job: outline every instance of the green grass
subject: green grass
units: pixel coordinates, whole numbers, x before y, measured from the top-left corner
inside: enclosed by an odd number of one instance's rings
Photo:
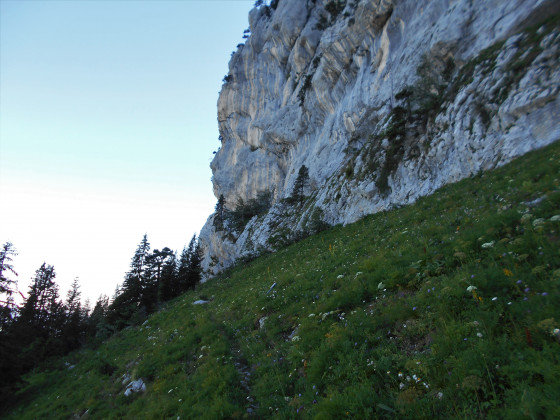
[[[407,207],[373,215],[345,227],[338,226],[228,272],[177,299],[149,319],[146,325],[124,330],[96,349],[81,350],[51,364],[51,368],[26,375],[28,385],[19,392],[7,419],[66,418],[88,414],[83,418],[280,418],[497,418],[560,418],[560,337],[553,334],[560,325],[560,188],[560,141],[543,150],[531,153],[499,169],[445,187]],[[125,397],[121,378],[126,374],[146,381],[147,392]],[[192,305],[202,294],[212,299],[207,305]],[[64,363],[76,365],[71,370]]]

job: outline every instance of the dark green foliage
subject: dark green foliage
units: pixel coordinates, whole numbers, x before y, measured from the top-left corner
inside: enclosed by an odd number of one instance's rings
[[[12,243],[6,242],[2,247],[0,251],[0,297],[4,298],[3,294],[7,297],[11,296],[15,292],[16,281],[9,278],[10,275],[18,276],[15,271],[11,262],[12,261],[12,257],[18,255]],[[2,302],[2,304],[6,304],[8,302]]]
[[[146,325],[125,329],[92,351],[87,349],[53,362],[51,370],[38,369],[26,376],[27,385],[15,397],[16,405],[6,415],[7,419],[68,418],[83,416],[103,418],[244,418],[250,410],[254,418],[404,418],[409,419],[446,418],[557,418],[560,404],[556,396],[559,385],[560,312],[557,303],[560,296],[560,257],[558,247],[560,196],[557,185],[560,157],[560,142],[488,173],[482,173],[443,188],[409,206],[369,216],[351,225],[334,227],[285,248],[232,269],[190,291],[150,317]],[[124,374],[146,381],[147,392],[124,398],[122,380]],[[203,305],[192,305],[199,298],[211,301]],[[66,361],[76,365],[71,371],[63,367]]]
[[[312,84],[312,82],[313,74],[309,74],[305,75],[303,84],[297,96],[301,107],[304,105],[306,92],[311,88]]]
[[[220,231],[224,229],[225,213],[226,212],[225,205],[225,199],[223,195],[224,194],[221,194],[215,207],[213,223],[214,228],[215,227],[216,231]]]
[[[308,168],[303,164],[298,171],[298,175],[294,183],[293,189],[289,199],[290,202],[301,206],[306,198],[305,193],[305,189],[309,182],[309,173]]]
[[[184,248],[179,260],[178,273],[178,279],[177,281],[179,293],[183,293],[188,290],[194,289],[196,285],[200,282],[202,273],[201,266],[202,258],[200,246],[195,234],[192,238],[188,246]]]
[[[386,138],[389,142],[389,146],[385,154],[385,160],[379,172],[376,182],[378,188],[382,194],[388,193],[390,188],[388,184],[388,178],[397,168],[404,154],[404,143],[406,135],[407,114],[407,110],[400,106],[396,106],[391,113],[389,123],[385,131],[380,134],[379,138]]]
[[[269,190],[265,190],[257,193],[256,197],[248,200],[246,203],[243,199],[239,197],[236,206],[234,210],[229,210],[225,209],[225,203],[222,209],[224,223],[223,225],[224,229],[229,232],[241,233],[247,224],[253,217],[262,215],[268,212],[272,204],[273,191]]]
[[[346,0],[330,0],[325,6],[325,10],[330,14],[331,18],[332,21],[337,20],[336,19],[341,12],[342,12],[346,5]]]
[[[325,16],[324,14],[320,15],[318,24],[314,28],[320,30],[325,30],[334,23],[340,14],[344,9],[346,5],[346,0],[331,0],[325,5],[325,9],[329,16]],[[345,14],[345,18],[349,16],[348,14]]]

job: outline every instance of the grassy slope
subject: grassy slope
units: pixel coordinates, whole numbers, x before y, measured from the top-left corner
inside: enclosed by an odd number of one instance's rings
[[[87,412],[84,418],[242,418],[247,416],[289,418],[430,418],[560,418],[560,338],[552,332],[560,326],[560,216],[560,170],[560,141],[544,150],[529,154],[500,169],[448,186],[410,206],[374,215],[346,227],[337,227],[227,273],[180,297],[139,327],[126,329],[97,349],[77,352],[57,362],[57,367],[27,376],[29,384],[19,395],[19,403],[8,418],[67,418]],[[148,383],[146,393],[125,397],[122,376],[127,373]],[[213,299],[207,305],[192,305],[201,295]],[[68,369],[63,362],[75,363],[75,369]],[[527,203],[545,196],[537,205]],[[258,323],[266,316],[263,329]]]

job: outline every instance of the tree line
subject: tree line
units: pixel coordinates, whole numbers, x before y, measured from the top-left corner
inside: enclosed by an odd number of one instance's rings
[[[124,282],[117,287],[111,300],[107,295],[101,295],[91,310],[89,303],[82,304],[79,280],[75,278],[65,298],[61,299],[54,267],[44,263],[36,270],[26,297],[17,288],[17,275],[12,262],[17,253],[12,243],[6,242],[0,250],[0,373],[0,402],[21,385],[23,374],[53,356],[60,356],[85,345],[96,346],[115,332],[127,326],[141,323],[163,303],[170,300],[195,287],[200,281],[202,256],[199,242],[195,234],[179,256],[167,247],[152,250],[145,234],[132,257],[129,271],[125,275]],[[16,304],[14,297],[17,293],[23,297],[23,304]]]

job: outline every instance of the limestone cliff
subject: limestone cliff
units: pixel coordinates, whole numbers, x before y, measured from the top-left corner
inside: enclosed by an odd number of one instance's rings
[[[225,214],[240,214],[241,204],[259,204],[259,210],[247,213],[236,225],[221,212],[210,216],[200,235],[206,274],[211,275],[232,264],[236,259],[274,248],[316,230],[323,224],[350,223],[368,214],[408,203],[444,185],[508,162],[512,158],[560,139],[559,110],[560,52],[559,1],[551,0],[281,0],[255,7],[249,15],[250,35],[232,56],[218,102],[218,119],[222,145],[211,164],[215,196],[225,196]],[[304,185],[304,202],[289,201],[299,170],[303,165],[308,168],[309,182]]]

